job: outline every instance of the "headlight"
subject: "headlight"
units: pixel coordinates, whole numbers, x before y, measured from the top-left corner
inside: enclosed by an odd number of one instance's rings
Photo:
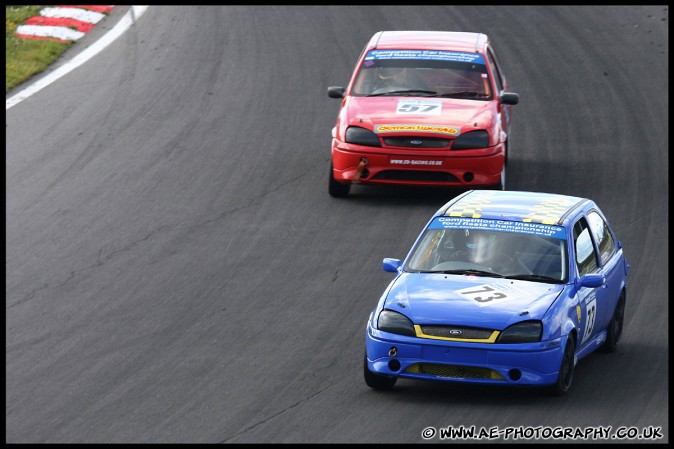
[[[388,310],[381,310],[383,311],[379,314],[377,328],[382,331],[398,334],[412,336],[416,336],[413,324],[408,318],[400,313]]]
[[[378,137],[373,132],[363,128],[351,126],[347,128],[346,133],[346,142],[356,144],[367,146],[382,147]]]
[[[524,343],[537,342],[541,340],[542,332],[542,323],[539,321],[524,321],[513,325],[504,330],[499,336],[496,341],[496,343]]]
[[[454,150],[472,149],[487,148],[489,145],[489,137],[487,131],[481,130],[464,133],[457,138],[453,142],[451,149]]]

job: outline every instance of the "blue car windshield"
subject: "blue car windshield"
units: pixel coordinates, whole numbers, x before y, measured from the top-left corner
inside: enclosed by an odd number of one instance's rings
[[[479,271],[492,276],[497,275],[514,279],[522,279],[540,282],[563,283],[568,279],[568,258],[565,239],[558,237],[565,235],[562,228],[553,233],[539,232],[528,233],[477,229],[468,227],[458,228],[435,228],[431,226],[424,233],[410,255],[404,269],[409,272],[430,272],[480,275]]]
[[[355,96],[402,96],[407,95],[454,98],[477,100],[489,100],[493,98],[486,65],[482,56],[470,53],[411,50],[388,51],[374,50],[369,52],[359,70],[355,80],[351,94]]]

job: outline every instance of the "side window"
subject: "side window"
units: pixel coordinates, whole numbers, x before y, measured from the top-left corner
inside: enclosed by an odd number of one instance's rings
[[[602,265],[603,264],[607,263],[616,251],[616,246],[614,240],[606,223],[600,214],[595,211],[590,211],[587,215],[591,230],[599,248]]]
[[[578,272],[580,277],[597,270],[599,265],[597,255],[592,240],[589,227],[584,217],[581,217],[575,224],[573,230],[573,234]]]
[[[489,65],[490,65],[491,71],[494,75],[494,78],[497,90],[500,93],[504,88],[504,83],[501,72],[495,57],[491,48],[487,48],[487,57]]]

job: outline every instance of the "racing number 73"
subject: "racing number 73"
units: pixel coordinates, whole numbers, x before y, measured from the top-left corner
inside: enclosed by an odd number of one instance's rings
[[[488,302],[497,299],[501,299],[506,297],[506,293],[498,292],[493,288],[487,285],[471,290],[462,290],[461,293],[480,303]],[[490,292],[494,292],[487,296],[483,296],[483,293],[488,293]]]

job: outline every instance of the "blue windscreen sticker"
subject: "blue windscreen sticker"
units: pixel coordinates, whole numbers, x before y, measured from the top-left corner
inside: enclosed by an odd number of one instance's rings
[[[373,60],[410,59],[433,60],[455,62],[462,62],[486,65],[482,55],[475,53],[432,50],[370,50],[364,60]]]
[[[464,218],[445,217],[435,217],[427,229],[470,229],[529,234],[566,240],[566,233],[564,227],[537,223],[520,222],[503,220]]]

